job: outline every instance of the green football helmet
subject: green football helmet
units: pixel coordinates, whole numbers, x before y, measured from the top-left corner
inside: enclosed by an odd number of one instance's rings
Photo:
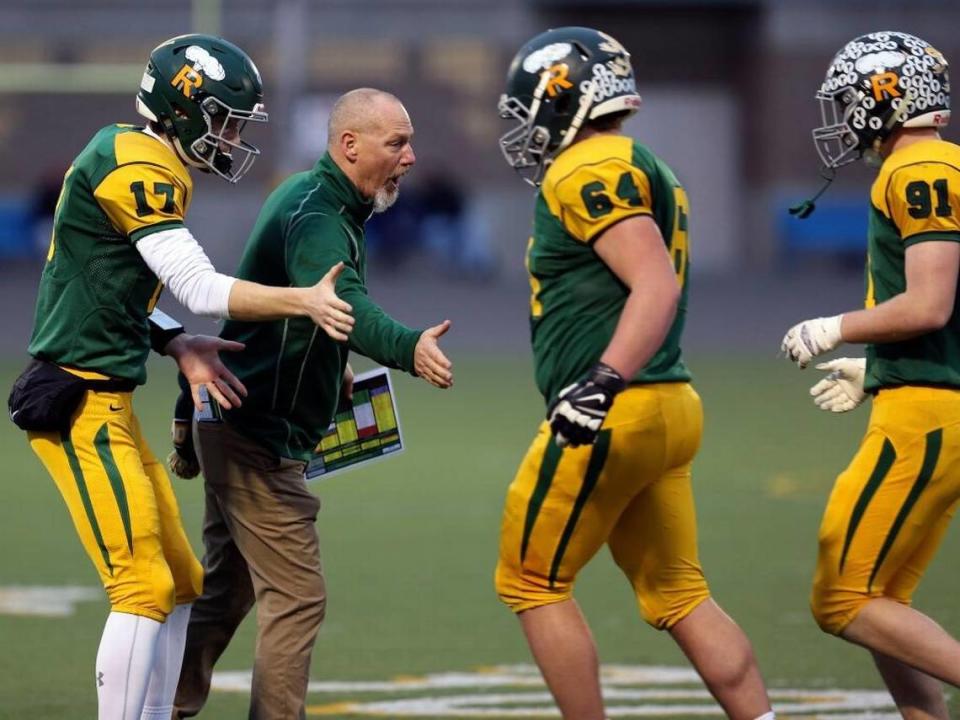
[[[247,121],[266,122],[269,115],[262,109],[263,90],[260,74],[250,57],[238,47],[220,38],[200,33],[173,37],[153,50],[142,78],[136,101],[137,112],[159,125],[184,162],[205,171],[214,173],[234,184],[249,170],[260,150],[239,137]]]
[[[547,31],[531,39],[518,51],[508,70],[505,90],[499,101],[500,117],[517,121],[517,126],[503,135],[498,142],[508,164],[532,184],[538,185],[553,158],[571,143],[585,122],[615,113],[634,113],[639,107],[641,99],[637,92],[629,54],[621,44],[605,33],[587,27],[565,27]]]

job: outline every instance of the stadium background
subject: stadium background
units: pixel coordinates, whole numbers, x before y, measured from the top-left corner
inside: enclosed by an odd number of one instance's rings
[[[584,23],[608,31],[630,48],[644,104],[629,129],[673,165],[691,194],[692,287],[685,348],[708,414],[696,475],[703,561],[716,596],[751,634],[770,685],[782,688],[878,688],[866,655],[818,633],[806,610],[819,516],[833,477],[850,456],[866,420],[865,410],[838,419],[818,414],[805,396],[813,377],[774,357],[783,331],[796,320],[860,303],[868,169],[846,168],[811,219],[800,224],[785,209],[820,186],[809,132],[820,120],[813,94],[834,51],[857,33],[894,28],[922,36],[960,64],[960,5],[948,0],[619,2],[420,0],[175,0],[161,4],[84,0],[0,0],[0,385],[7,388],[25,361],[36,284],[49,238],[49,208],[65,168],[95,130],[110,122],[137,122],[132,100],[147,53],[161,39],[192,30],[218,32],[248,50],[263,72],[271,123],[249,135],[264,155],[238,186],[200,177],[188,223],[221,270],[231,272],[263,198],[281,176],[313,165],[325,139],[325,111],[338,93],[364,84],[393,91],[406,103],[415,126],[418,163],[393,211],[374,221],[370,293],[404,323],[425,326],[449,317],[455,325],[445,340],[456,366],[456,388],[445,394],[395,375],[408,452],[399,457],[313,485],[325,504],[319,524],[330,589],[330,609],[315,652],[314,680],[376,680],[529,662],[516,622],[494,597],[491,584],[502,495],[543,411],[532,385],[526,323],[528,292],[522,262],[533,196],[500,159],[496,102],[508,60],[523,41],[547,27]],[[1,426],[0,548],[0,718],[79,718],[93,715],[92,658],[107,604],[95,594],[66,617],[47,617],[15,604],[28,586],[96,588],[96,578],[76,539],[56,490],[11,423]],[[605,556],[588,569],[578,590],[606,663],[685,666],[669,639],[641,625],[627,587]],[[960,631],[957,531],[952,530],[917,600],[952,632]],[[154,450],[165,453],[174,388],[171,363],[157,360],[136,405]],[[176,484],[187,527],[198,546],[202,498],[197,483]],[[249,670],[254,635],[248,622],[220,664],[223,670]],[[205,718],[236,718],[245,714],[243,693],[215,693]],[[344,692],[311,694],[311,705],[329,716],[352,716],[339,702],[361,699]],[[216,332],[211,321],[192,319],[191,330]],[[185,319],[187,314],[167,299],[160,306]]]

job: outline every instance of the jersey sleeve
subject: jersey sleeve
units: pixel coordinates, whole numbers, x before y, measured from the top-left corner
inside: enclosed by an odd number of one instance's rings
[[[315,212],[299,219],[286,231],[286,269],[292,284],[299,287],[308,287],[317,283],[338,262],[344,262],[344,268],[337,281],[335,289],[337,296],[351,305],[355,323],[349,339],[349,348],[385,366],[414,373],[413,359],[414,351],[421,332],[407,327],[395,320],[369,297],[365,284],[359,273],[359,243],[363,239],[353,236],[351,231],[342,224],[339,217]]]
[[[587,243],[594,241],[604,231],[616,223],[631,216],[652,214],[651,182],[644,171],[624,160],[616,158],[610,158],[598,163],[582,164],[554,182],[554,186],[545,188],[545,196],[548,206],[569,233],[580,241]]]
[[[927,240],[950,240],[960,242],[960,170],[946,163],[934,162],[923,162],[904,166],[894,171],[886,188],[886,200],[891,221],[895,224],[906,247]]]
[[[160,165],[144,163],[130,163],[118,167],[107,175],[95,189],[94,195],[98,203],[117,230],[126,235],[134,242],[149,233],[183,226],[187,199],[187,189],[173,171]]]

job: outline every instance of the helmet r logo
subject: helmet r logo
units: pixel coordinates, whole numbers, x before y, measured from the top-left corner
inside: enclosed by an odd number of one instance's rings
[[[185,97],[190,98],[195,90],[203,84],[203,76],[196,71],[190,64],[185,64],[177,73],[171,81],[172,85],[182,92]]]
[[[569,71],[568,65],[564,63],[559,63],[553,65],[545,71],[550,75],[545,90],[548,96],[552,98],[558,95],[561,89],[568,89],[574,86],[567,78]]]
[[[870,80],[874,98],[878,102],[883,100],[887,97],[901,97],[901,93],[896,86],[899,80],[898,74],[889,71],[871,76]]]

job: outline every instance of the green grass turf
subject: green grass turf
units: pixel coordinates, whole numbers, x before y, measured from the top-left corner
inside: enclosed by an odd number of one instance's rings
[[[492,582],[502,498],[542,414],[526,358],[483,358],[458,356],[456,388],[444,393],[394,372],[407,451],[402,455],[312,485],[324,502],[318,523],[329,589],[329,609],[314,655],[312,678],[327,680],[387,679],[398,675],[470,670],[482,665],[530,662],[516,621],[494,596]],[[807,602],[820,514],[833,478],[853,453],[868,416],[865,409],[840,418],[817,412],[805,394],[815,372],[798,372],[784,361],[702,356],[689,359],[706,408],[706,436],[694,470],[702,560],[716,598],[750,635],[769,684],[784,687],[879,687],[878,679],[865,653],[820,633],[808,615]],[[68,620],[0,616],[0,718],[67,719],[95,716],[92,661],[108,606],[104,601],[82,603]],[[55,487],[12,424],[0,424],[0,454],[4,464],[0,530],[0,585],[97,585],[97,579],[76,538]],[[668,637],[642,624],[628,587],[604,551],[582,574],[576,593],[592,625],[604,663],[687,665]],[[960,576],[951,569],[959,547],[955,532],[950,532],[915,601],[953,632],[960,628]],[[153,363],[150,384],[136,393],[136,408],[154,451],[165,454],[174,388],[171,363]],[[198,551],[202,498],[198,481],[175,481],[185,523]],[[246,622],[217,669],[250,669],[255,626]],[[203,717],[211,720],[246,717],[246,698],[243,694],[214,693]],[[0,387],[8,388],[19,367],[0,363]],[[312,695],[311,704],[347,699]]]

